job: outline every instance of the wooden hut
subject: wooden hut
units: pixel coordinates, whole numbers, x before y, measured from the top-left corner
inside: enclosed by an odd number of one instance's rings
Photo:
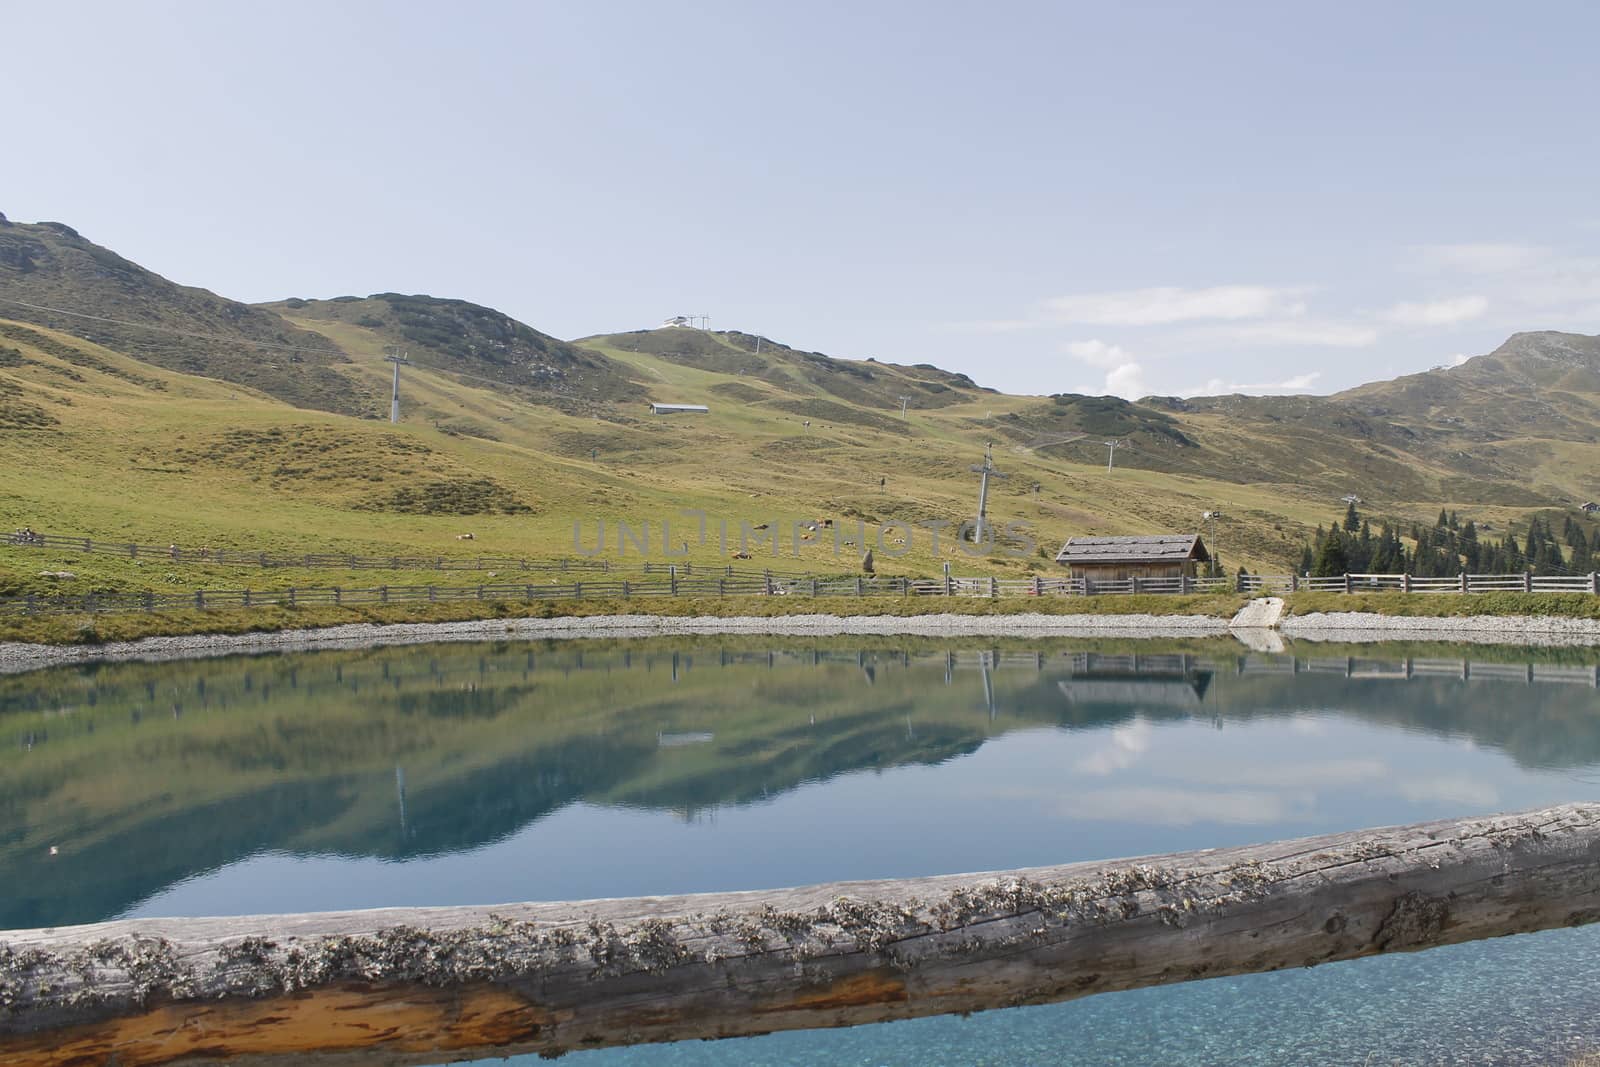
[[[1069,539],[1057,555],[1056,562],[1069,565],[1073,577],[1086,579],[1092,585],[1098,582],[1119,582],[1131,579],[1195,578],[1199,563],[1209,563],[1211,557],[1198,534],[1179,535],[1083,537]]]

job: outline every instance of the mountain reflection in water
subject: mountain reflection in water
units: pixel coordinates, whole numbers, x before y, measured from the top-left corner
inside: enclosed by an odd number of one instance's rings
[[[54,925],[114,918],[198,878],[224,878],[242,863],[320,908],[432,902],[427,879],[456,864],[464,893],[615,895],[953,871],[1212,845],[1248,840],[1593,796],[1582,770],[1600,764],[1600,655],[1585,651],[1544,652],[1538,661],[1487,662],[1483,649],[1399,659],[1241,655],[1236,644],[1191,643],[1166,653],[1070,641],[955,650],[924,643],[887,648],[715,645],[711,644],[455,645],[60,668],[0,680],[0,928]],[[666,853],[638,872],[601,851],[674,833],[656,820],[709,827]],[[221,883],[211,894],[174,899],[169,906],[227,910],[233,899]],[[1381,805],[1370,794],[1399,767],[1405,779]],[[1186,730],[1168,753],[1151,747],[1160,730]],[[881,783],[855,782],[860,771],[880,772]]]

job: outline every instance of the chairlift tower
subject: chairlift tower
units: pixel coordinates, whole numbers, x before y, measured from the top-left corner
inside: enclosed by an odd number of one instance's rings
[[[977,520],[974,542],[980,544],[984,541],[987,530],[986,506],[990,477],[1005,479],[1010,476],[995,469],[992,460],[992,442],[986,446],[984,462],[980,465],[974,465],[968,469],[981,475]]]
[[[1112,472],[1114,467],[1114,457],[1116,449],[1121,446],[1128,443],[1122,440],[1109,440],[1102,443],[1108,448],[1108,463],[1107,468],[1108,474]]]
[[[386,361],[394,364],[390,419],[391,423],[399,423],[400,387],[400,366],[409,364],[409,360],[404,353],[392,348],[389,354],[384,357]]]
[[[1223,512],[1217,511],[1204,511],[1201,518],[1207,525],[1211,540],[1210,545],[1210,552],[1212,559],[1210,570],[1213,577],[1219,576],[1217,565],[1220,556],[1218,543],[1216,537],[1216,520],[1226,518]]]

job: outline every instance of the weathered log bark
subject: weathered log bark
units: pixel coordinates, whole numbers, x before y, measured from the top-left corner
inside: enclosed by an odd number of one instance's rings
[[[1050,1001],[1204,977],[1280,969],[1600,920],[1600,804],[1130,860],[902,881],[841,883],[780,891],[563,903],[205,919],[123,921],[82,927],[0,933],[0,1060],[9,1065],[115,1064],[126,1067],[232,1058],[232,1062],[402,1064],[854,1024]]]

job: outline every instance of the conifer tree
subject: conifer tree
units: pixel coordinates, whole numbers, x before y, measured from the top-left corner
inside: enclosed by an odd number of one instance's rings
[[[1349,572],[1348,556],[1345,546],[1345,538],[1336,530],[1324,541],[1313,569],[1313,575],[1317,577],[1330,577],[1343,575]]]

